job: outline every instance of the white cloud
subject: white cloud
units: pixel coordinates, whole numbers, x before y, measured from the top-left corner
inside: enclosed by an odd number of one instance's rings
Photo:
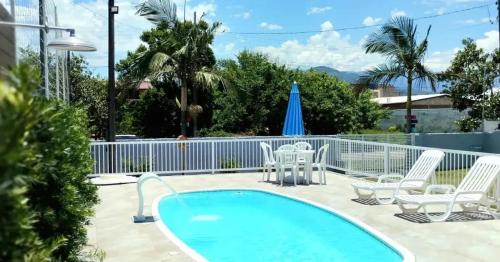
[[[499,32],[494,30],[493,31],[485,32],[484,34],[484,38],[477,39],[476,42],[478,46],[478,47],[482,48],[487,52],[491,52],[496,48],[498,47]]]
[[[372,26],[377,24],[381,22],[382,20],[382,18],[374,18],[370,16],[366,17],[363,21],[362,24],[366,26]]]
[[[325,13],[325,12],[330,10],[333,8],[330,6],[327,6],[323,7],[312,7],[308,10],[307,15],[318,14]]]
[[[325,21],[325,22],[320,25],[322,26],[320,26],[322,31],[326,31],[334,29],[333,28],[333,24],[329,21]]]
[[[224,51],[229,52],[230,52],[234,49],[235,45],[234,43],[229,43],[224,46]]]
[[[240,18],[247,20],[248,19],[251,17],[251,13],[250,11],[246,11],[246,12],[239,13],[232,15],[233,17]]]
[[[323,65],[333,67],[340,70],[365,70],[384,61],[381,56],[372,54],[365,54],[364,50],[362,47],[362,40],[358,43],[353,43],[349,40],[349,36],[342,36],[338,31],[328,31],[319,33],[311,36],[303,43],[293,39],[284,42],[277,46],[264,46],[256,47],[255,50],[268,55],[273,59],[293,67],[302,67],[304,68]],[[321,26],[321,30],[333,30],[334,26],[330,21],[326,21]]]
[[[455,55],[460,49],[458,48],[454,48],[449,50],[435,52],[429,55],[425,62],[426,66],[435,71],[440,71],[444,70],[449,67],[450,64]],[[484,38],[480,38],[475,41],[478,47],[482,48],[487,52],[491,52],[498,47],[498,31],[490,31],[484,33]]]
[[[87,58],[90,67],[102,67],[107,65],[108,50],[107,45],[107,12],[108,0],[91,0],[87,1],[67,0],[53,0],[57,6],[59,25],[76,29],[77,36],[96,45],[98,52],[84,53],[80,53]],[[143,31],[150,28],[154,25],[144,18],[135,14],[136,13],[138,1],[122,1],[118,4],[120,13],[115,16],[115,45],[116,61],[125,58],[127,51],[135,50],[141,42],[139,37]],[[197,11],[198,20],[202,14],[205,13],[205,19],[208,20],[215,17],[216,5],[211,2],[206,2],[195,5],[189,5],[189,0],[186,9],[186,20],[193,20],[193,12]],[[183,18],[183,0],[173,0],[177,5],[177,14],[180,20]],[[228,31],[228,27],[223,25],[221,29]]]
[[[391,12],[391,16],[392,18],[400,16],[407,16],[407,13],[405,11],[397,9],[393,9]]]
[[[284,28],[281,25],[275,24],[265,22],[261,22],[259,26],[266,29],[271,30],[280,30]]]
[[[217,33],[224,33],[222,32],[226,33],[231,31],[230,27],[229,27],[226,25],[222,24],[217,30]]]
[[[249,19],[251,17],[251,13],[249,12],[244,12],[242,15],[243,19]]]
[[[489,23],[491,22],[489,17],[482,17],[484,18],[476,19],[468,19],[461,21],[461,23],[471,25],[482,24]]]
[[[474,3],[474,2],[478,3],[479,2],[486,2],[489,0],[422,0],[421,2],[424,4],[428,5],[443,4],[448,6],[460,4]]]
[[[453,49],[442,51],[438,51],[434,52],[428,56],[425,60],[425,65],[431,69],[432,71],[437,72],[443,71],[447,68],[448,68],[451,62],[451,61],[455,55],[459,50],[457,47]]]

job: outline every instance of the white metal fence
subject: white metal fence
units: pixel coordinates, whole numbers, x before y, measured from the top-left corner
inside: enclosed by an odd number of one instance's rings
[[[415,145],[415,133],[408,134],[392,133],[385,134],[340,134],[335,137],[350,140],[357,140],[373,142],[377,142],[394,144],[409,145]]]
[[[109,142],[93,142],[90,149],[92,156],[95,161],[93,176],[98,175],[116,174],[131,175],[152,172],[164,174],[210,173],[256,171],[262,169],[263,159],[260,142],[266,142],[276,149],[281,145],[305,141],[310,143],[315,151],[325,144],[331,145],[327,157],[327,167],[332,170],[340,171],[349,175],[371,177],[376,177],[383,174],[406,174],[423,151],[429,148],[422,147],[345,139],[328,136],[312,136],[296,138],[280,137],[226,138],[195,139],[186,141],[164,140],[144,140],[107,143]],[[445,153],[445,157],[437,169],[433,178],[434,183],[458,185],[479,156],[489,155],[485,153],[440,149]],[[491,192],[495,192],[496,188],[500,188],[500,180]]]

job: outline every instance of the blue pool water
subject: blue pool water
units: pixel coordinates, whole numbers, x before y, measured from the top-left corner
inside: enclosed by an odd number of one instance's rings
[[[210,261],[366,261],[402,261],[402,257],[397,252],[380,240],[364,230],[329,211],[295,200],[266,192],[247,190],[224,190],[220,191],[193,192],[180,194],[181,201],[172,196],[162,198],[159,203],[158,210],[161,220],[175,235],[192,249]]]

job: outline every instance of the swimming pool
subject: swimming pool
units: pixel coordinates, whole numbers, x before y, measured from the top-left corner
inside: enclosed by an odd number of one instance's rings
[[[156,222],[167,235],[197,260],[220,261],[402,261],[413,261],[413,256],[405,249],[381,235],[375,237],[373,230],[354,224],[352,219],[331,210],[324,209],[306,202],[265,191],[255,190],[217,190],[180,193],[180,200],[173,196],[165,196],[157,201],[155,213],[161,219]]]

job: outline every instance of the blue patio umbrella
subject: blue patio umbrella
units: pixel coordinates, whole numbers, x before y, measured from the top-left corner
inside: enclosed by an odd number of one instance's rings
[[[303,122],[301,106],[299,90],[296,82],[294,81],[291,89],[285,121],[283,128],[282,135],[285,136],[300,136],[304,135],[304,126]]]

